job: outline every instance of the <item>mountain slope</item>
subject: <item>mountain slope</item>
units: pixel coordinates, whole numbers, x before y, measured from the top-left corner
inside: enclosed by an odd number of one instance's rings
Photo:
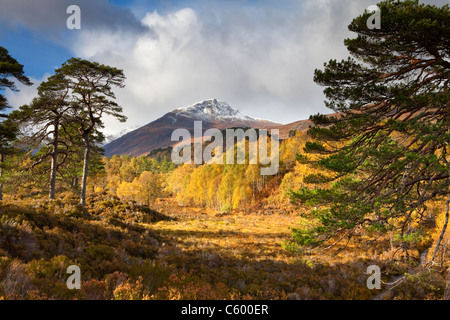
[[[124,155],[141,156],[146,155],[154,149],[172,146],[177,143],[171,141],[171,137],[174,130],[179,129],[187,129],[193,136],[194,121],[202,121],[202,126],[203,132],[212,128],[216,128],[220,130],[235,127],[248,127],[261,129],[272,128],[282,126],[280,124],[265,120],[254,119],[244,115],[231,107],[226,102],[210,99],[184,108],[176,109],[166,114],[162,117],[138,129],[128,133],[104,146],[106,156],[119,155]]]

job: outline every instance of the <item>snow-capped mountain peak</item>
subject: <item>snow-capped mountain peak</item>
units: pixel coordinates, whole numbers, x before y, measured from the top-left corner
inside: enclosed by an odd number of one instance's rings
[[[105,139],[101,146],[107,145],[109,143],[128,133],[138,129],[143,126],[139,125],[131,125],[133,126],[128,126],[119,132],[115,133],[107,134],[105,134]]]
[[[244,115],[238,111],[229,106],[226,102],[215,99],[209,99],[186,107],[173,110],[172,112],[176,114],[176,116],[186,116],[206,121],[217,121],[244,120],[255,120],[252,118]]]
[[[116,154],[121,155],[127,154],[137,156],[143,156],[147,155],[153,150],[160,148],[164,148],[177,144],[172,139],[174,130],[179,129],[185,129],[192,133],[195,132],[194,121],[203,121],[203,130],[214,129],[222,130],[237,127],[248,128],[275,128],[281,126],[280,124],[265,120],[257,120],[244,115],[231,107],[225,102],[214,99],[209,99],[186,107],[173,110],[169,112],[160,118],[138,129],[127,133],[111,142],[104,147],[106,156],[111,156]]]

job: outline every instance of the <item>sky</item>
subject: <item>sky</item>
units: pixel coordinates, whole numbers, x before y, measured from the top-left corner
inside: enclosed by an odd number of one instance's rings
[[[124,125],[113,119],[105,119],[105,132],[111,135],[129,127],[143,126],[174,109],[212,98],[227,102],[234,108],[251,117],[285,123],[306,119],[312,114],[333,112],[324,106],[323,88],[313,82],[314,71],[331,59],[344,59],[349,56],[343,43],[345,38],[354,37],[348,30],[349,23],[377,1],[371,0],[0,0],[0,46],[5,47],[14,58],[24,65],[24,70],[35,85],[28,87],[18,85],[20,92],[5,91],[6,96],[13,109],[27,103],[36,95],[36,87],[65,61],[74,56],[123,69],[126,78],[126,88],[116,90],[117,101],[122,107],[128,120]],[[70,15],[66,12],[69,5],[78,5],[81,11],[81,29],[68,30],[66,22]],[[422,3],[444,5],[449,0],[429,0]]]

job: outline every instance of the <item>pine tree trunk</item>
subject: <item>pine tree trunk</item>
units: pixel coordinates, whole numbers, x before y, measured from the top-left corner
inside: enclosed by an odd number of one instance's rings
[[[55,199],[56,191],[56,179],[57,169],[58,149],[58,124],[55,124],[54,132],[53,151],[51,159],[51,166],[50,187],[49,198],[51,199]]]
[[[444,299],[445,300],[450,300],[450,267],[447,272],[447,279],[445,291],[443,300]]]
[[[436,257],[440,246],[443,239],[448,225],[450,214],[450,195],[446,203],[446,212],[445,221],[440,235],[435,249],[431,260],[433,263]]]
[[[85,145],[84,156],[83,171],[81,185],[81,193],[80,204],[83,206],[87,205],[86,204],[86,193],[87,179],[89,162],[90,152],[90,147],[89,138],[90,137],[86,136],[84,137]]]
[[[0,179],[2,178],[3,172],[4,156],[4,154],[2,153],[0,153]],[[1,180],[0,181],[0,201],[3,200],[3,184]]]
[[[56,165],[57,159],[57,154],[53,154],[51,160],[51,168],[50,185],[49,198],[51,199],[55,199],[55,197],[56,191],[55,193],[56,185],[56,169],[57,163]]]
[[[74,188],[78,187],[78,183],[79,179],[78,181],[79,178],[77,177],[73,177],[71,181],[71,187]]]

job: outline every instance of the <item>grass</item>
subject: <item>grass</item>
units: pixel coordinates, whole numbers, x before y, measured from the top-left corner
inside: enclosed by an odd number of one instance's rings
[[[348,250],[333,259],[323,253],[312,253],[302,250],[288,250],[287,240],[292,234],[291,230],[302,219],[298,213],[284,214],[280,211],[269,215],[258,213],[245,214],[240,212],[220,214],[200,208],[179,207],[174,199],[165,199],[158,202],[152,210],[132,203],[124,203],[102,194],[91,196],[87,209],[80,209],[70,197],[62,201],[50,201],[41,199],[5,200],[0,207],[0,299],[263,299],[371,299],[380,292],[367,290],[365,273],[369,265],[376,264],[380,266],[385,280],[410,270],[416,262],[393,261],[386,250],[387,241],[380,241],[375,245],[360,237],[350,243]],[[442,296],[445,284],[442,274],[432,272],[409,276],[404,284],[390,294],[389,298],[418,298],[435,299]],[[82,275],[82,290],[68,290],[65,283],[67,277],[66,268],[72,264],[80,265]]]
[[[158,259],[168,265],[175,265],[179,271],[186,273],[214,286],[224,285],[234,296],[226,295],[221,298],[262,299],[370,299],[377,293],[367,289],[365,272],[368,266],[374,262],[369,259],[360,259],[361,247],[353,243],[347,253],[322,264],[313,263],[318,257],[313,254],[297,254],[285,249],[285,243],[292,233],[291,229],[297,225],[300,218],[297,214],[280,214],[276,213],[271,215],[234,213],[222,215],[197,208],[178,208],[172,203],[166,203],[157,209],[173,218],[168,221],[160,221],[152,225],[152,230],[165,241],[164,246],[159,252]],[[382,266],[386,265],[386,261],[377,261]]]

